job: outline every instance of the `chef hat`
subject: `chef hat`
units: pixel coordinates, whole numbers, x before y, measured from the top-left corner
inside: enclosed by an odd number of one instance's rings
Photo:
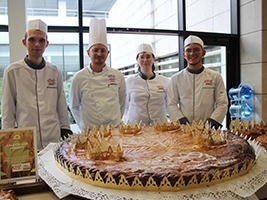
[[[41,20],[39,19],[35,19],[37,20],[32,20],[28,21],[27,28],[26,32],[27,31],[32,30],[39,30],[44,32],[47,33],[47,24]]]
[[[89,44],[88,49],[90,49],[93,45],[98,44],[102,44],[106,46],[108,48],[107,40],[107,36],[106,23],[105,19],[101,19],[101,20],[94,18],[90,21],[89,38]]]
[[[145,52],[152,53],[154,56],[154,53],[151,45],[149,44],[148,44],[142,43],[144,44],[140,44],[137,48],[137,55],[140,53]]]
[[[193,43],[195,43],[201,45],[202,49],[204,47],[204,43],[203,42],[199,37],[194,35],[191,35],[187,37],[184,42],[184,47],[185,47],[190,44]]]

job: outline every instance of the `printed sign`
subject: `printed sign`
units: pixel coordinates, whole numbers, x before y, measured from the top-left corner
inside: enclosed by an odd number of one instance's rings
[[[38,166],[37,161],[37,156],[36,139],[35,128],[19,128],[15,129],[1,130],[0,133],[0,169],[1,167],[0,183],[5,183],[16,182],[16,180],[37,179]]]

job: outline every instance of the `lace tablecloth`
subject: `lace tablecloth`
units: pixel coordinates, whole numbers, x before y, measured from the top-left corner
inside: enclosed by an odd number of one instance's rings
[[[38,163],[39,167],[38,171],[39,175],[52,189],[59,198],[65,197],[71,194],[90,199],[113,200],[147,200],[151,199],[164,200],[183,200],[194,199],[198,200],[203,199],[219,200],[224,199],[230,200],[243,199],[257,199],[255,192],[267,183],[267,154],[264,148],[257,148],[257,160],[255,164],[248,174],[233,180],[211,186],[188,190],[174,192],[156,191],[140,191],[118,190],[98,187],[89,185],[73,179],[62,172],[56,165],[54,158],[53,150],[56,144],[55,143],[51,143],[43,150],[38,154]]]

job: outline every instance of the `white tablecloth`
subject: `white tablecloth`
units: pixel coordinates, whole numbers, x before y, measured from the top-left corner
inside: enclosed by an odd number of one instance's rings
[[[39,175],[52,189],[56,195],[60,198],[66,197],[67,195],[71,194],[90,199],[113,200],[124,200],[128,199],[135,200],[148,200],[152,199],[163,200],[183,200],[187,199],[205,200],[209,199],[214,200],[225,199],[229,200],[244,199],[257,199],[255,192],[267,183],[267,153],[263,148],[257,149],[257,160],[255,164],[248,174],[230,181],[225,182],[208,187],[205,187],[189,190],[171,192],[153,191],[140,191],[118,190],[98,187],[89,185],[71,178],[60,170],[55,163],[53,150],[56,144],[52,143],[38,154],[38,163],[39,167],[38,171]]]

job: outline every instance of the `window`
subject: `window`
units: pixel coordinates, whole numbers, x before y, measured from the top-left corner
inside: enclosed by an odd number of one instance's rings
[[[224,0],[226,1],[218,0],[186,0],[186,29],[192,31],[216,32],[221,33],[229,33],[231,32],[230,27],[231,22],[230,21],[230,0]]]
[[[189,34],[196,34],[201,36],[206,43],[205,49],[208,51],[204,59],[205,66],[210,67],[223,75],[227,87],[231,87],[231,78],[236,79],[237,74],[229,72],[232,68],[227,69],[226,64],[233,66],[238,66],[239,58],[237,57],[239,50],[235,45],[237,40],[236,34],[231,33],[232,20],[238,19],[238,16],[230,16],[237,13],[231,10],[230,4],[239,1],[221,0],[120,0],[49,0],[24,0],[26,3],[26,14],[28,19],[34,19],[39,18],[45,21],[49,27],[49,33],[48,38],[50,43],[44,55],[47,60],[57,65],[62,71],[64,76],[65,84],[68,85],[74,73],[80,69],[88,65],[89,61],[86,51],[89,40],[89,36],[88,32],[89,22],[92,17],[105,18],[107,22],[108,32],[108,41],[111,52],[108,59],[108,65],[121,71],[126,76],[136,73],[136,48],[141,43],[149,43],[153,46],[156,57],[156,68],[157,72],[169,77],[184,67],[184,60],[180,53],[183,49],[179,43]],[[8,25],[8,17],[7,0],[0,0],[0,14],[1,18],[0,27],[0,77],[2,77],[3,70],[9,63],[9,40],[6,25]],[[182,5],[185,6],[185,13],[178,13],[184,11],[178,7]],[[230,55],[227,47],[234,50]],[[79,22],[82,22],[83,28],[79,27]],[[81,13],[82,19],[78,19]],[[82,11],[78,10],[82,7]],[[180,26],[185,22],[184,26]],[[179,27],[183,27],[182,31]]]

